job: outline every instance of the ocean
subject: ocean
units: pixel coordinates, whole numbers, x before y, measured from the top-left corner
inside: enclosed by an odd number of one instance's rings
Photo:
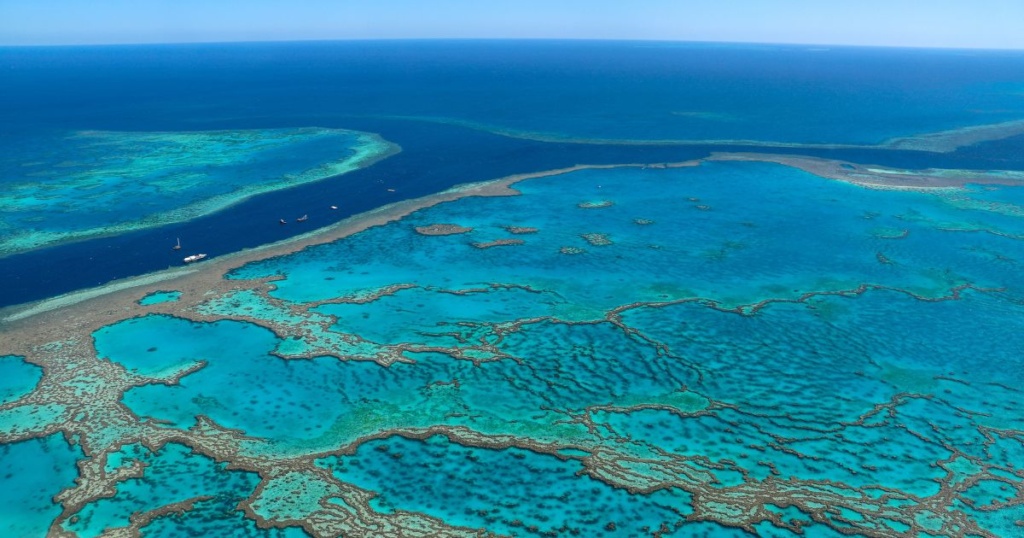
[[[0,524],[12,536],[138,532],[145,536],[472,536],[1015,535],[1024,521],[1024,415],[1020,411],[1024,315],[1024,54],[1018,52],[645,42],[430,40],[88,47],[0,48],[0,308],[0,490],[7,492]]]

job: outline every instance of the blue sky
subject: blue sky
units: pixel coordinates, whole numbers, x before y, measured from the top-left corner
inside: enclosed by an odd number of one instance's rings
[[[81,44],[396,38],[555,38],[634,39],[935,47],[1024,49],[1024,0],[0,0],[0,44]]]

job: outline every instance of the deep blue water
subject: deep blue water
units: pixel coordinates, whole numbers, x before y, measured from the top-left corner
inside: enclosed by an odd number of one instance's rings
[[[542,143],[492,134],[486,130],[552,139],[747,139],[809,143],[879,143],[888,138],[1024,117],[1024,55],[1011,52],[836,48],[822,51],[805,47],[615,42],[424,41],[302,43],[24,48],[0,48],[4,82],[0,95],[0,149],[7,153],[29,134],[90,130],[171,131],[315,126],[348,128],[378,133],[403,147],[402,153],[372,167],[331,180],[258,197],[204,218],[151,230],[63,245],[0,259],[0,305],[18,304],[181,263],[179,254],[166,248],[177,237],[200,239],[197,248],[213,256],[276,240],[399,199],[427,194],[461,183],[576,164],[680,160],[730,148],[726,145],[674,147]],[[1004,168],[1024,165],[1013,140],[944,155],[868,150],[773,150],[832,157],[899,167]],[[279,216],[312,213],[307,227],[277,226]],[[339,212],[313,212],[325,198],[342,200]]]
[[[110,127],[131,128],[167,121],[181,126],[237,120],[286,121],[303,116],[326,120],[355,115],[406,115],[446,117],[524,131],[601,138],[750,138],[810,142],[876,142],[889,136],[1017,118],[1023,107],[1017,98],[1024,59],[1020,53],[847,48],[819,50],[806,47],[617,42],[431,41],[348,42],[3,49],[10,95],[2,110],[20,124],[88,127],[104,115]],[[799,114],[800,123],[778,121]]]

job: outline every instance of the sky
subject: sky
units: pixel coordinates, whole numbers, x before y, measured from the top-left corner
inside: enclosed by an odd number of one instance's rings
[[[368,39],[475,38],[621,39],[963,48],[1024,49],[1024,0],[0,0],[0,45],[42,45]]]

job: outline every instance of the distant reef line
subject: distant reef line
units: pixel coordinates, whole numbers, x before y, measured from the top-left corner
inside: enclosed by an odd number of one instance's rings
[[[641,139],[585,138],[546,132],[533,132],[491,125],[462,119],[424,116],[375,116],[381,118],[455,125],[506,137],[540,142],[597,145],[644,146],[733,146],[772,149],[860,149],[920,151],[934,153],[950,153],[962,148],[985,142],[1004,139],[1024,134],[1024,119],[1013,120],[996,123],[959,127],[946,130],[892,138],[876,144],[817,143],[792,142],[746,139]]]
[[[325,180],[365,168],[403,151],[400,146],[383,138],[379,134],[345,129],[302,128],[310,130],[317,129],[347,133],[355,135],[360,144],[351,148],[355,153],[333,161],[325,162],[287,178],[280,178],[275,181],[247,186],[230,193],[220,194],[191,202],[178,208],[145,215],[133,220],[116,223],[110,225],[76,230],[29,230],[4,237],[0,236],[0,258],[21,254],[35,250],[95,239],[184,222],[221,211],[257,196],[296,186]],[[92,136],[122,133],[111,131],[76,131],[72,136]],[[199,132],[242,132],[255,130],[225,131],[196,131]],[[189,134],[194,131],[182,131]]]

